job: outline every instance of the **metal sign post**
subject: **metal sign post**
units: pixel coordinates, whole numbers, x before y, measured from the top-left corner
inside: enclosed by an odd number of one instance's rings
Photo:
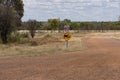
[[[65,45],[67,49],[69,45],[68,40],[70,40],[71,36],[69,32],[70,26],[69,25],[65,25],[64,28],[64,33]]]
[[[68,41],[65,41],[66,48],[68,48]]]

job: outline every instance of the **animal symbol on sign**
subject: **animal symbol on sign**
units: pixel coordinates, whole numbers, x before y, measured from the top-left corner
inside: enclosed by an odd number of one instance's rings
[[[69,32],[67,32],[64,34],[64,38],[66,41],[70,40],[71,36]]]

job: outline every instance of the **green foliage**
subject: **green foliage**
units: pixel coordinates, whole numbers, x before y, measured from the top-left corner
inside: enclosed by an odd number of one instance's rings
[[[51,30],[53,33],[53,30],[64,30],[64,25],[70,25],[71,30],[83,30],[87,31],[92,30],[100,31],[109,30],[120,30],[120,21],[105,22],[96,22],[98,21],[94,22],[72,22],[72,21],[68,19],[63,19],[65,20],[61,21],[58,19],[49,19],[48,22],[37,22],[38,29],[47,30]],[[28,24],[24,22],[25,28],[27,25]]]
[[[66,24],[70,25],[72,31],[73,30],[87,30],[85,31],[92,30],[96,30],[100,31],[105,30],[120,30],[119,25],[120,27],[120,21],[112,22],[71,22],[68,20],[69,21],[64,20],[66,21],[61,21],[58,23],[58,27],[55,23],[56,27],[55,25],[54,27],[50,25],[53,25],[54,23],[54,21],[53,24],[51,24],[52,22],[50,21],[42,23],[42,25],[41,29],[44,30],[59,30],[57,29],[61,30],[64,30],[64,25]]]
[[[16,15],[17,15],[13,8],[8,7],[4,7],[1,9],[0,16],[0,24],[1,38],[3,43],[7,43],[8,42],[8,38],[9,34],[11,34],[14,30],[15,32],[16,26]]]
[[[5,43],[9,42],[8,41],[8,37],[11,33],[17,29],[16,25],[17,26],[20,26],[22,15],[23,17],[23,12],[24,12],[23,8],[23,4],[22,0],[1,0],[0,3],[0,28],[1,34],[0,32],[2,42]]]
[[[27,33],[23,33],[19,35],[21,36],[19,37],[24,38],[29,38],[29,34]]]
[[[22,26],[18,28],[20,29],[18,30],[25,30],[29,29],[29,21],[25,22],[22,22]],[[37,21],[36,22],[36,26],[37,30],[42,30],[43,29],[43,25],[44,23]]]
[[[23,7],[23,1],[21,0],[0,0],[0,4],[3,5],[7,6],[5,5],[9,6],[14,7],[14,8],[17,12],[20,17],[24,16],[23,15],[24,10]]]
[[[58,29],[59,24],[59,20],[57,19],[50,19],[49,18],[48,23],[51,28],[52,29],[54,30]]]
[[[16,22],[18,27],[21,25],[21,19],[23,16],[24,10],[23,5],[24,5],[22,0],[0,0],[0,4],[4,6],[6,6],[10,8],[14,8],[15,12],[16,10],[17,16]]]
[[[71,24],[70,25],[72,30],[79,30],[80,28],[80,24],[79,23],[71,22]]]
[[[21,33],[23,34],[19,33],[16,32],[8,36],[8,42],[10,43],[14,43],[23,44],[30,43],[30,41],[28,37],[28,34],[26,33]]]
[[[2,41],[0,37],[0,44],[2,44]]]
[[[17,34],[13,34],[8,36],[8,41],[9,43],[13,43],[18,42],[19,43],[21,39],[21,36],[18,32]]]
[[[64,25],[70,25],[71,24],[71,20],[67,19],[64,19],[63,21]]]
[[[24,11],[24,7],[23,9],[24,3],[23,5],[23,0],[10,0],[14,7],[20,17],[20,20],[22,18]]]

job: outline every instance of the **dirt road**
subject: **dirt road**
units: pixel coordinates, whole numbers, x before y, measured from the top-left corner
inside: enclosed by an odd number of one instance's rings
[[[57,54],[45,56],[35,57],[13,58],[4,59],[0,59],[0,80],[120,80],[120,41],[118,40],[113,39],[106,34],[107,35],[100,34],[99,37],[96,35],[86,38],[87,39],[83,41],[84,43],[87,47],[87,49],[77,52],[73,52],[69,54]]]

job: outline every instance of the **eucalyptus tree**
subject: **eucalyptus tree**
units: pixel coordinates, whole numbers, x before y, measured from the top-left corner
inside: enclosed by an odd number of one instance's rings
[[[21,0],[0,0],[0,36],[3,43],[7,43],[8,41],[8,37],[12,32],[16,30],[19,25],[20,27],[21,22],[21,18],[23,17],[24,10],[23,5],[23,1]]]

